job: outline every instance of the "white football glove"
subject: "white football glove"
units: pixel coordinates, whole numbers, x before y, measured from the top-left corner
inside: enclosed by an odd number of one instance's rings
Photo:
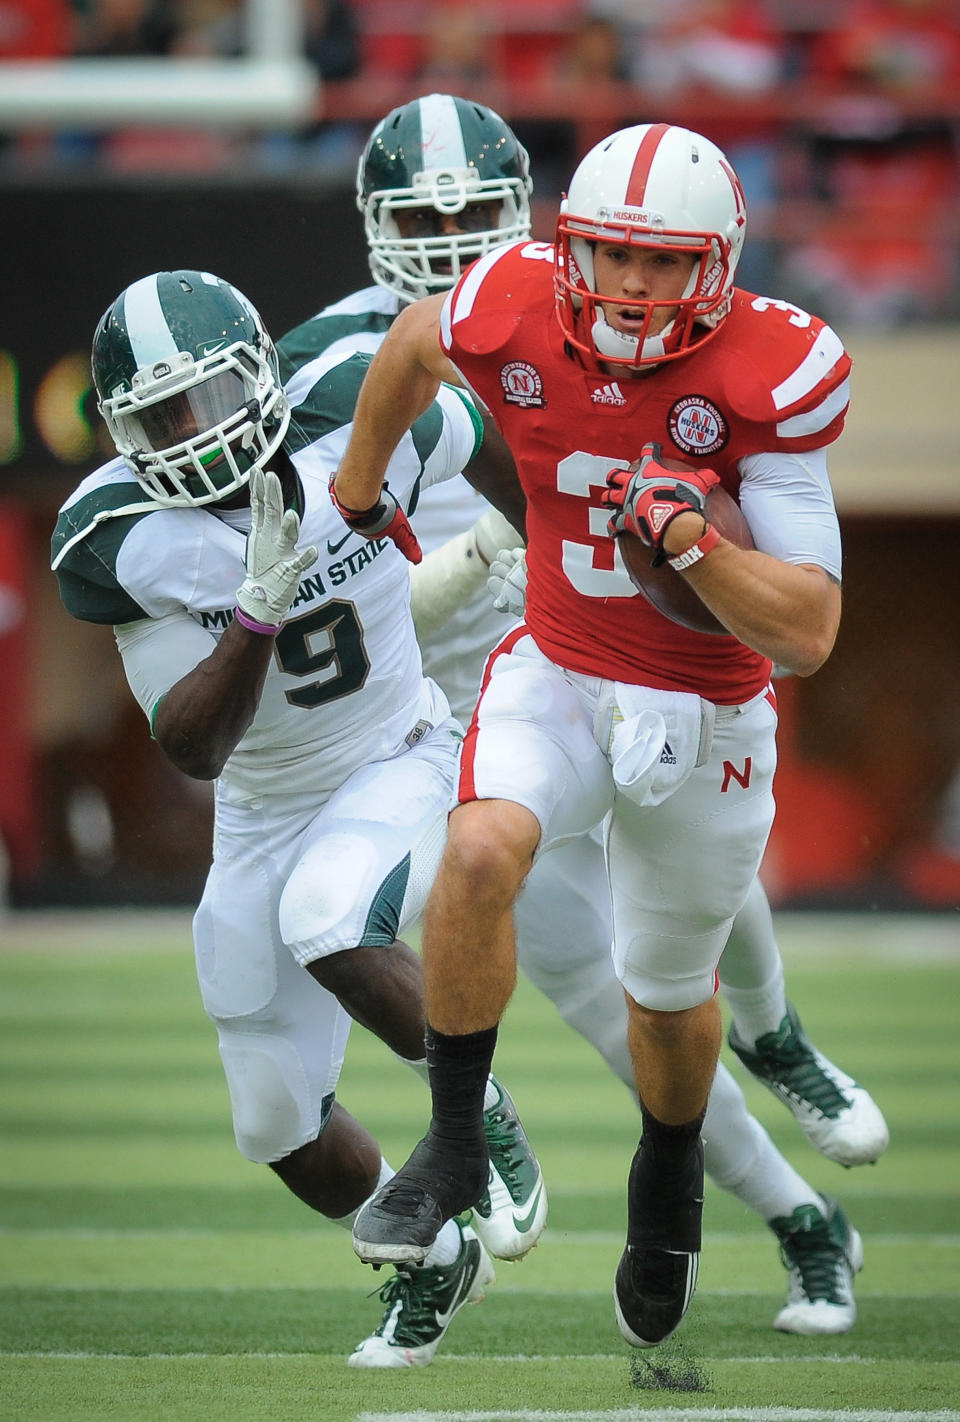
[[[318,548],[310,546],[298,551],[296,546],[300,530],[300,519],[294,510],[284,510],[281,483],[274,473],[254,467],[249,481],[251,516],[251,529],[247,538],[245,561],[247,575],[236,594],[237,606],[252,620],[279,630],[296,597],[301,575],[318,558]]]
[[[490,565],[487,587],[493,599],[493,606],[495,610],[518,619],[524,617],[527,580],[527,573],[524,547],[500,548]]]

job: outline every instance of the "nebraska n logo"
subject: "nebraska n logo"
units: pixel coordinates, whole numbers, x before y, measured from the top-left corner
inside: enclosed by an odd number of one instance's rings
[[[546,403],[543,395],[542,379],[537,369],[527,361],[511,361],[501,368],[500,379],[506,402],[515,404],[521,408],[544,408]]]
[[[748,756],[745,760],[742,771],[737,768],[733,763],[727,760],[723,760],[723,780],[720,793],[727,793],[731,780],[736,780],[743,790],[749,788],[752,770],[752,758]]]

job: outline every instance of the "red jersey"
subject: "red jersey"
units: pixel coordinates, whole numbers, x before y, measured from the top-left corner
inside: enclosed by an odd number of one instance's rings
[[[771,663],[731,636],[701,634],[677,625],[657,611],[632,585],[616,541],[605,532],[609,513],[598,503],[610,468],[632,462],[646,441],[660,441],[665,456],[714,469],[734,499],[741,483],[737,464],[747,455],[768,452],[800,452],[829,445],[840,434],[846,412],[850,360],[836,334],[820,320],[786,303],[735,290],[730,314],[710,340],[683,357],[635,375],[611,375],[585,367],[570,352],[555,314],[552,245],[523,241],[495,251],[472,266],[448,298],[441,322],[442,348],[490,412],[511,448],[527,499],[528,575],[526,622],[537,644],[555,663],[578,672],[670,690],[692,691],[720,704],[741,703],[764,689]]]

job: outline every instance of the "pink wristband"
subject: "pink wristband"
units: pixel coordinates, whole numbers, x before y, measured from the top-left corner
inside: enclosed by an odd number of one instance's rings
[[[668,556],[667,561],[672,568],[678,571],[684,570],[700,560],[715,547],[720,540],[720,535],[715,526],[708,524],[704,532],[694,544],[684,552],[675,556]]]
[[[237,621],[248,630],[254,633],[265,636],[275,636],[280,630],[280,626],[272,626],[260,623],[250,618],[239,606],[234,609],[234,616]]]

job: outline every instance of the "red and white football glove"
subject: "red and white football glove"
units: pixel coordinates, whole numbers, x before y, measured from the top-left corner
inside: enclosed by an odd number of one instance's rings
[[[367,539],[374,540],[386,537],[393,541],[406,558],[413,564],[419,564],[422,560],[422,551],[405,513],[385,484],[382,489],[379,501],[368,510],[351,510],[341,503],[335,491],[336,474],[332,474],[329,481],[329,493],[335,508],[349,528]]]
[[[706,495],[720,483],[719,476],[711,469],[685,470],[681,473],[669,470],[662,462],[662,446],[656,442],[649,442],[642,447],[640,458],[629,467],[611,469],[607,476],[607,488],[601,495],[601,505],[614,511],[608,523],[608,531],[613,536],[625,532],[633,534],[654,551],[653,566],[661,565],[668,556],[663,547],[663,537],[672,520],[682,512],[695,511],[706,520]]]

